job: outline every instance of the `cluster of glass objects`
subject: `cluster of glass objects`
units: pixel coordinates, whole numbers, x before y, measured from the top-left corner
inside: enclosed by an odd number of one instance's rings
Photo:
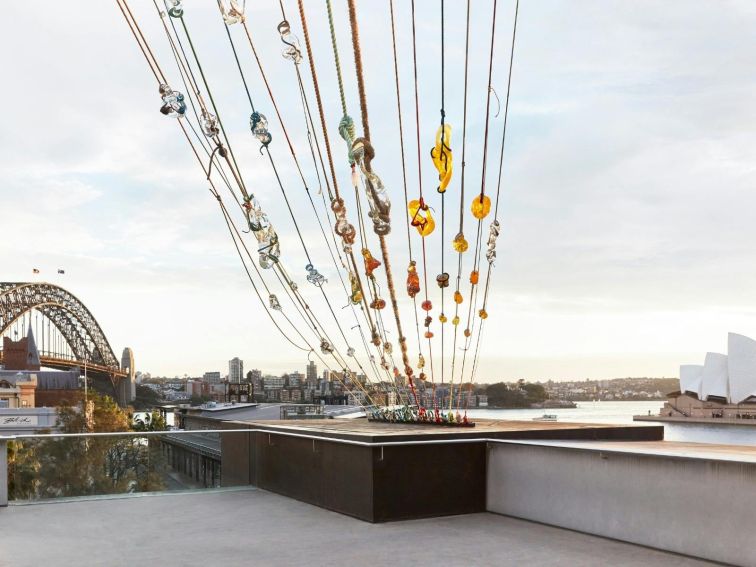
[[[159,92],[163,102],[163,104],[160,109],[160,112],[165,115],[180,118],[185,115],[187,107],[185,101],[184,96],[181,92],[172,90],[170,86],[166,84],[161,84],[159,87]]]

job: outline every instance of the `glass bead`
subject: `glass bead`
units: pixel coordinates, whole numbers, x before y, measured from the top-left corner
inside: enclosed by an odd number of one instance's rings
[[[434,333],[430,331],[426,331],[424,334],[424,337],[428,339],[429,339],[433,338],[434,334]]]
[[[436,278],[437,283],[439,287],[440,288],[445,288],[449,286],[449,274],[445,272],[441,274],[439,274]]]
[[[471,330],[468,328],[464,330],[464,336],[466,337],[470,337],[471,335]]]
[[[455,326],[457,326],[459,324],[460,320],[459,316],[455,316],[452,320],[452,324]]]
[[[419,277],[417,273],[415,265],[416,265],[414,260],[410,262],[408,267],[407,286],[407,290],[409,297],[414,298],[420,291],[420,286]]]
[[[461,292],[457,291],[455,291],[454,296],[454,301],[456,304],[460,304],[463,302],[463,298]]]
[[[462,232],[461,232],[456,235],[453,241],[453,247],[456,252],[462,253],[468,250],[469,245]]]
[[[441,313],[439,316],[439,320],[442,324],[447,322],[448,318],[444,315],[446,314]]]
[[[481,203],[481,197],[478,195],[476,195],[473,200],[471,207],[471,211],[474,217],[480,220],[484,218],[489,214],[491,207],[491,201],[488,196],[484,195]]]
[[[485,309],[481,309],[478,314],[481,319],[486,319],[488,316],[487,312]]]
[[[370,303],[370,307],[374,309],[381,310],[385,308],[386,304],[385,300],[384,300],[380,298],[376,298]]]
[[[421,308],[426,311],[431,311],[432,309],[432,303],[430,300],[426,300],[421,303]]]
[[[479,281],[479,272],[475,270],[471,272],[470,277],[470,283],[474,285],[477,285]]]

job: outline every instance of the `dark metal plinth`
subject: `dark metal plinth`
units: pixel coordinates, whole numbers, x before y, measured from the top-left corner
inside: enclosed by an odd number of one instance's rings
[[[483,439],[659,440],[663,438],[663,426],[607,426],[601,425],[478,420],[476,428],[448,428],[336,419],[328,420],[245,422],[226,422],[229,427],[255,429],[249,433],[231,433],[222,436],[222,485],[248,484],[368,521],[377,522],[480,512],[485,511],[486,463],[487,444]],[[317,436],[318,439],[296,437],[291,435]],[[385,445],[399,442],[411,445]]]

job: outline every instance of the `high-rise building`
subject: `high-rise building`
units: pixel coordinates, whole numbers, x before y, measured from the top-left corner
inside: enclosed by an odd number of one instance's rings
[[[306,379],[308,388],[315,389],[317,385],[318,379],[317,370],[317,366],[314,361],[310,360],[308,364],[306,370]]]
[[[204,382],[212,384],[221,382],[221,373],[218,371],[212,371],[208,372],[205,372],[202,379]]]
[[[229,361],[229,383],[241,383],[244,377],[243,370],[243,361],[236,357]]]

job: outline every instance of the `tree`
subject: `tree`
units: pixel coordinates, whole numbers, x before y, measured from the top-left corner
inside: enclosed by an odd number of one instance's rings
[[[96,436],[36,439],[27,441],[14,447],[12,497],[18,499],[40,498],[123,493],[164,488],[162,473],[164,465],[161,455],[159,441],[148,438],[127,435],[123,436]],[[90,397],[88,411],[70,406],[61,406],[58,416],[58,427],[62,433],[89,433],[126,432],[131,430],[129,416],[111,397],[94,394]],[[155,427],[160,426],[161,418],[156,420]]]
[[[153,389],[137,383],[136,388],[136,395],[133,404],[134,409],[141,410],[149,410],[158,405],[162,402],[160,395]]]

